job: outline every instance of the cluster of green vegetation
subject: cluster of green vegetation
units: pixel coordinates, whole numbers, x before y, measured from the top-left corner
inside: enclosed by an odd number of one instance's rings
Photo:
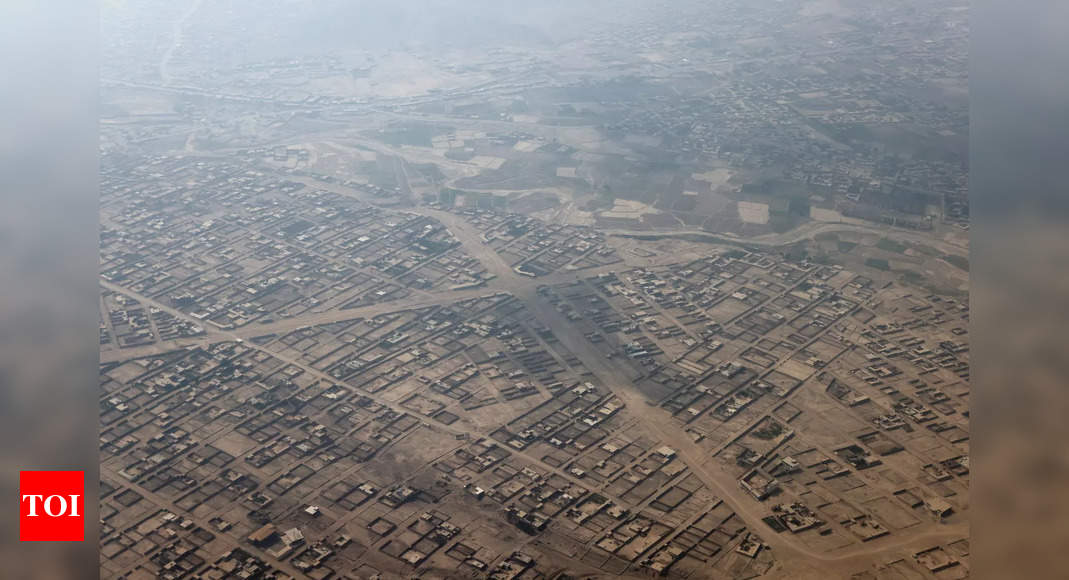
[[[876,247],[883,250],[896,253],[904,253],[908,248],[908,246],[899,242],[887,238],[883,238],[877,242]]]
[[[884,259],[873,258],[869,258],[865,260],[865,265],[874,268],[885,271],[890,271],[890,265],[888,261]]]
[[[963,256],[953,255],[946,255],[942,257],[943,260],[960,269],[964,271],[968,272],[970,267],[969,260]]]
[[[770,440],[775,438],[782,434],[784,430],[783,426],[777,422],[773,421],[766,426],[753,431],[753,436],[763,440]]]

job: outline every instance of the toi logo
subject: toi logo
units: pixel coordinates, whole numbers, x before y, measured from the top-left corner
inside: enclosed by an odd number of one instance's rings
[[[84,473],[80,471],[21,471],[19,488],[20,502],[20,518],[19,531],[20,541],[84,541]]]

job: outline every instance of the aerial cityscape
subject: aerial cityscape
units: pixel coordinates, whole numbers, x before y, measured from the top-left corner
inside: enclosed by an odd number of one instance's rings
[[[100,375],[101,577],[122,579],[667,578],[961,579],[969,577],[969,401],[968,2],[949,1],[729,0],[542,2],[435,1],[141,0],[103,3],[101,24]]]

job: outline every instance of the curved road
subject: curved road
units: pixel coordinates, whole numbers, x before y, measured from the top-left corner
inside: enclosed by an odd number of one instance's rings
[[[169,70],[169,65],[174,53],[182,44],[183,31],[186,22],[199,8],[204,0],[194,0],[186,10],[172,25],[172,38],[170,44],[163,54],[159,63],[159,74],[161,79],[161,83],[166,86],[171,84],[171,76]]]

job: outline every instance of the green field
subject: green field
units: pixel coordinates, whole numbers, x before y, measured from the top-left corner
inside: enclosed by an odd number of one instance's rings
[[[890,266],[888,261],[884,259],[873,258],[869,258],[865,260],[865,265],[874,268],[885,271],[890,271]]]
[[[882,238],[876,245],[877,248],[887,251],[897,253],[904,253],[908,246],[888,238]]]
[[[943,260],[960,269],[967,272],[969,271],[969,260],[965,257],[954,255],[946,255],[942,257]]]

